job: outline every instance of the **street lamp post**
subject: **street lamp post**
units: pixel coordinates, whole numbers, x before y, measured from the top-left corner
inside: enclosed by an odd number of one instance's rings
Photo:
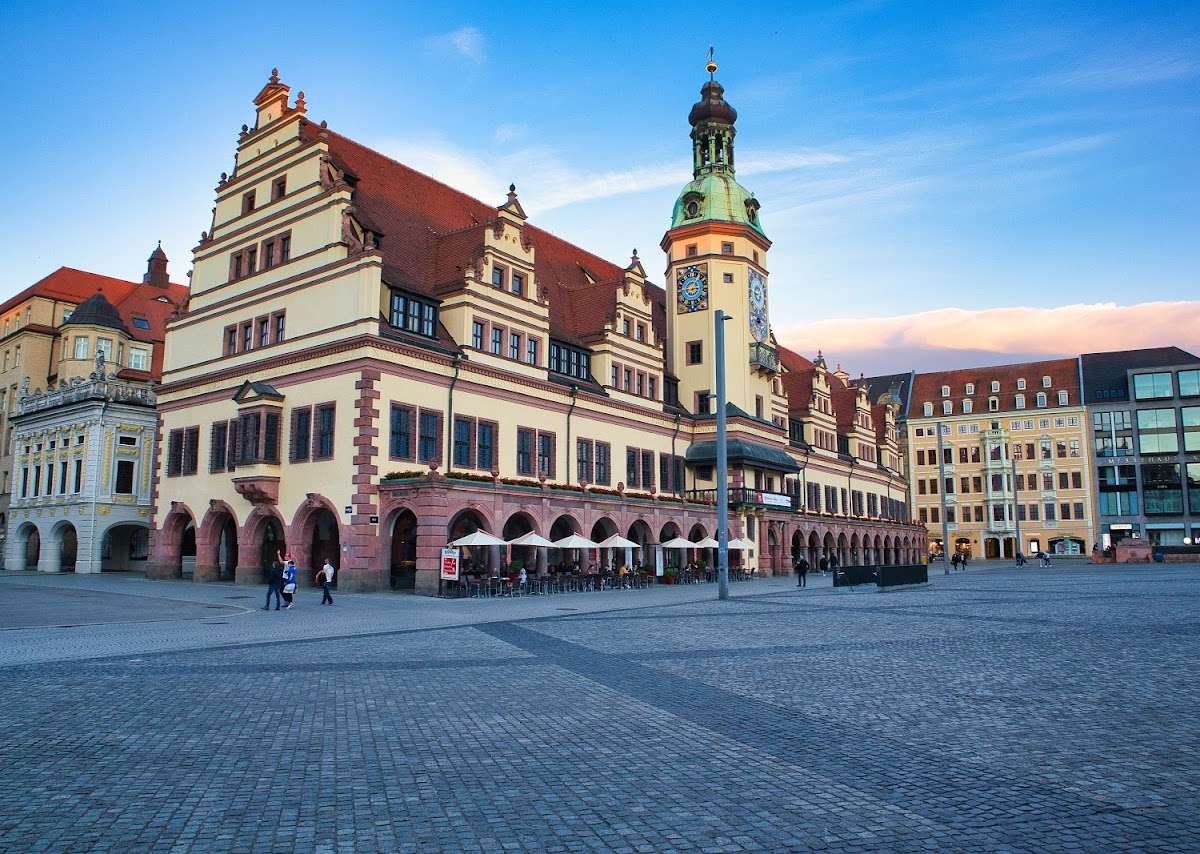
[[[950,564],[948,552],[949,529],[948,525],[945,483],[945,464],[943,446],[943,424],[938,421],[937,428],[938,432],[937,439],[939,482],[939,490],[943,539],[942,537],[943,551],[942,558],[944,569],[944,574],[950,575]]]
[[[1017,554],[1021,552],[1021,538],[1020,519],[1018,507],[1018,484],[1015,465],[1015,459],[1012,455],[1010,449],[1010,473],[1012,481],[1013,503],[1013,516],[1015,527],[1015,544],[1014,561],[1016,558]]]
[[[724,338],[724,322],[729,319],[723,310],[717,309],[715,313],[715,381],[717,402],[716,467],[718,550],[718,595],[720,600],[729,599],[728,562],[728,495],[727,472],[725,353]]]

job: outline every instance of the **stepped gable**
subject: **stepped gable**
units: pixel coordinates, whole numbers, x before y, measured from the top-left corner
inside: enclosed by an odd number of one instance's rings
[[[364,221],[381,233],[380,248],[384,261],[384,278],[388,283],[436,298],[461,279],[462,273],[478,256],[482,242],[482,229],[497,218],[496,207],[472,197],[333,131],[306,122],[302,131],[306,139],[327,141],[334,165],[345,171],[354,188],[354,207]],[[535,248],[535,272],[538,284],[549,300],[551,334],[557,338],[581,343],[599,334],[613,312],[615,292],[624,279],[622,268],[528,223],[522,229]],[[665,338],[665,297],[662,289],[649,284],[655,304],[654,325],[657,338]]]
[[[834,412],[839,432],[851,432],[855,429],[854,418],[856,413],[857,387],[853,381],[846,381],[833,373],[829,373],[829,379],[831,394],[831,402]]]

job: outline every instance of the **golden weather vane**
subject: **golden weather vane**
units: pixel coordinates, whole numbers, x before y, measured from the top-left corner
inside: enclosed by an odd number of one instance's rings
[[[710,79],[713,79],[718,66],[714,58],[714,47],[710,46],[708,53],[707,60],[706,69],[710,75]]]

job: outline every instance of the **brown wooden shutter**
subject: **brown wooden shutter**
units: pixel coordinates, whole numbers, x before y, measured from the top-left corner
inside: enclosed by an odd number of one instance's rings
[[[279,414],[269,412],[265,415],[263,459],[267,462],[274,463],[279,462]]]
[[[237,418],[228,420],[227,433],[227,471],[233,471],[236,469],[238,460],[238,451],[240,440]]]

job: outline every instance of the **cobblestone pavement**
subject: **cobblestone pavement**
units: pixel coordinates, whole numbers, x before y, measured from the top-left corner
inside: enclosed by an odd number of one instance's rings
[[[1200,631],[1200,567],[989,569],[933,578],[930,588],[887,594],[798,591],[780,581],[734,586],[739,597],[723,604],[682,589],[634,596],[551,597],[542,602],[428,603],[393,597],[345,597],[336,638],[296,621],[294,640],[205,644],[188,618],[133,627],[175,626],[195,647],[155,653],[123,638],[120,656],[82,657],[64,648],[58,660],[23,661],[2,667],[0,766],[7,796],[0,801],[0,849],[7,851],[786,851],[1175,851],[1200,849],[1200,727],[1195,726],[1200,686],[1193,664]],[[458,625],[381,631],[379,614],[427,604],[458,611]],[[181,592],[139,581],[130,596],[220,598],[236,588]],[[226,619],[267,630],[289,614],[246,613]],[[29,579],[0,579],[0,594],[20,601]],[[72,629],[80,645],[111,627]],[[43,630],[0,631],[0,642]]]

